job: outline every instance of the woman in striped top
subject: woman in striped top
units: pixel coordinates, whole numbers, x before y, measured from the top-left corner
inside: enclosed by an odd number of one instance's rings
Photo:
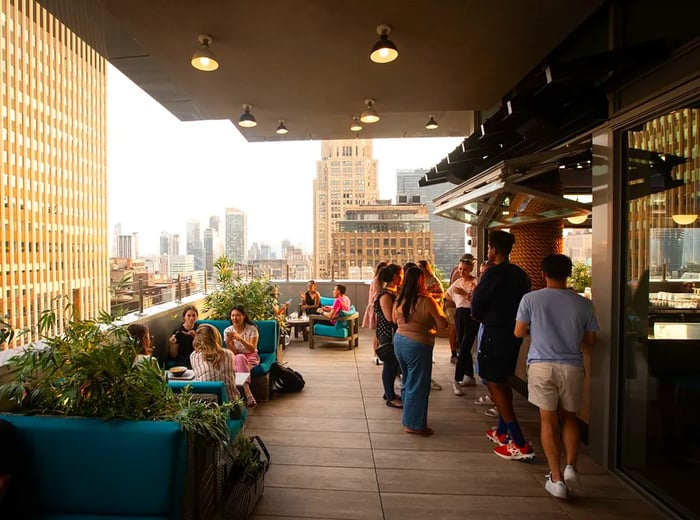
[[[222,348],[222,341],[220,333],[214,326],[207,324],[202,324],[196,329],[193,344],[194,350],[190,356],[192,367],[197,381],[224,381],[229,400],[236,400],[239,396],[235,380],[235,357],[232,351]]]

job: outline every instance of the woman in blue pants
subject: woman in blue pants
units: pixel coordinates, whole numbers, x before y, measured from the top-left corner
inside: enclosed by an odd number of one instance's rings
[[[427,416],[432,366],[432,354],[436,329],[447,329],[447,318],[442,308],[426,291],[423,271],[418,267],[411,267],[405,271],[403,283],[392,313],[393,320],[397,325],[397,331],[394,337],[394,349],[402,374],[402,397],[403,411],[402,422],[406,433],[429,435],[434,431],[427,426]]]

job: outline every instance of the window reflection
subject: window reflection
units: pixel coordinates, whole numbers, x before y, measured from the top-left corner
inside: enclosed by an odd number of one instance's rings
[[[626,288],[624,299],[625,328],[622,354],[619,467],[626,473],[684,515],[700,516],[700,496],[694,488],[700,477],[700,298],[700,223],[697,219],[700,181],[700,132],[700,109],[689,107],[666,114],[623,133],[627,209],[626,234]]]

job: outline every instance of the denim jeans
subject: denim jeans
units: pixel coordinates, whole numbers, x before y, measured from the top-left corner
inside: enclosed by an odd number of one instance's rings
[[[480,323],[471,318],[471,309],[467,308],[456,308],[455,323],[459,352],[459,356],[455,368],[455,374],[454,378],[457,382],[462,381],[465,374],[474,378],[474,371],[473,360],[471,350],[478,332]]]
[[[396,355],[402,375],[402,397],[403,407],[402,424],[406,427],[417,430],[427,428],[427,417],[432,367],[432,360],[433,346],[416,342],[397,333],[394,337],[394,346]]]
[[[397,398],[394,388],[395,379],[399,372],[399,367],[398,362],[395,356],[391,356],[387,359],[383,360],[382,371],[382,381],[384,392],[384,400],[391,401]],[[379,345],[381,345],[392,341],[392,338],[378,338]]]

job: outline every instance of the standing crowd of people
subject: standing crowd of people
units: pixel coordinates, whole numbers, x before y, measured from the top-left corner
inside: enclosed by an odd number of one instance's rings
[[[489,233],[487,257],[475,274],[476,259],[470,254],[464,254],[451,274],[450,285],[446,291],[426,260],[401,266],[384,262],[378,265],[370,289],[370,299],[362,326],[375,329],[374,350],[382,367],[383,397],[389,407],[401,409],[403,430],[408,434],[431,435],[433,430],[428,423],[429,392],[440,387],[432,378],[433,350],[437,331],[446,330],[450,341],[451,361],[456,365],[451,389],[456,396],[464,395],[463,387],[476,386],[478,378],[488,391],[474,403],[491,407],[485,414],[497,417],[497,424],[486,431],[486,437],[495,444],[494,453],[505,460],[531,461],[535,455],[532,444],[522,432],[514,409],[511,379],[514,375],[523,338],[529,335],[530,343],[527,359],[529,401],[539,408],[542,446],[550,471],[545,480],[545,489],[555,497],[581,496],[584,492],[576,469],[580,438],[577,414],[582,402],[584,373],[582,348],[595,344],[598,325],[591,301],[566,288],[572,269],[571,261],[566,255],[552,254],[542,260],[541,267],[546,283],[545,288],[530,293],[530,278],[523,269],[508,260],[516,239],[506,231],[497,230]],[[563,471],[560,465],[561,443],[565,460]],[[402,389],[398,393],[394,385],[399,376]],[[476,344],[476,364],[471,351]]]

